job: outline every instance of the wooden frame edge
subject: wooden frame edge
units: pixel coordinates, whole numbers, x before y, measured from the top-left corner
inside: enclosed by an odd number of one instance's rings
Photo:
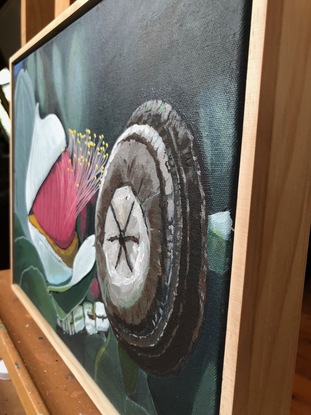
[[[10,141],[9,164],[9,210],[10,232],[10,263],[11,281],[12,284],[13,280],[13,276],[12,278],[13,273],[12,269],[13,265],[13,233],[14,229],[13,224],[13,179],[14,181],[13,172],[13,139],[14,135],[13,108],[13,81],[14,77],[12,67],[13,69],[12,59],[11,57],[9,61],[10,81],[10,91],[11,95],[10,110],[11,129],[10,136]]]
[[[278,413],[286,414],[289,410],[297,346],[304,275],[310,220],[310,142],[311,124],[308,114],[311,104],[311,58],[311,3],[305,0],[294,2],[287,0],[253,0],[253,7],[243,133],[234,245],[221,399],[221,414],[244,415],[274,415]]]
[[[233,254],[227,324],[223,372],[223,378],[221,394],[220,415],[232,414],[234,397],[235,375],[239,343],[237,327],[240,323],[242,310],[240,306],[242,304],[244,285],[245,264],[247,253],[248,234],[247,230],[249,225],[255,158],[256,137],[261,79],[262,79],[262,67],[267,11],[267,0],[261,1],[253,0],[251,24],[246,82],[244,119],[243,125],[238,187]],[[235,243],[239,239],[239,244]]]

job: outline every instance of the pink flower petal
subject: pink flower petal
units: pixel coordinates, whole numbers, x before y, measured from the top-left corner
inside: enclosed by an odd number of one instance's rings
[[[48,236],[60,247],[64,249],[68,247],[72,241],[74,235],[77,212],[76,213],[77,199],[77,189],[73,170],[71,165],[71,161],[67,151],[64,151],[58,159],[52,168],[46,179],[43,183],[37,195],[32,208],[35,215],[39,223]]]

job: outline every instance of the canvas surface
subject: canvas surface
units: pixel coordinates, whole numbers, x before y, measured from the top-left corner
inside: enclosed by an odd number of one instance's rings
[[[160,0],[151,2],[136,0],[127,2],[106,0],[100,3],[43,45],[14,65],[14,278],[121,414],[217,414],[219,407],[223,353],[228,296],[244,94],[250,5],[246,0],[224,2]]]

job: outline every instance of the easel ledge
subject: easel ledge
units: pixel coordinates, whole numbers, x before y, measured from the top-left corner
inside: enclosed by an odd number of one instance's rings
[[[11,281],[11,270],[0,271],[0,317],[7,331],[0,332],[0,354],[4,359],[24,408],[27,414],[61,414],[66,413],[71,414],[86,413],[90,415],[100,415],[99,411],[48,340],[12,290]]]

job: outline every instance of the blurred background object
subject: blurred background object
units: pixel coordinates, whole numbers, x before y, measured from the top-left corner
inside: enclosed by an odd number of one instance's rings
[[[0,233],[1,239],[0,262],[0,269],[5,269],[9,268],[10,264],[9,221],[9,169],[10,125],[9,108],[11,99],[10,92],[9,58],[21,47],[20,14],[20,0],[0,0]]]
[[[21,0],[0,0],[0,50],[1,54],[0,58],[0,62],[1,70],[4,66],[8,67],[9,58],[20,48],[21,42],[20,18],[21,14]]]
[[[0,110],[0,231],[1,239],[0,262],[0,269],[4,269],[9,268],[9,192],[9,145],[10,121],[8,111],[10,97],[9,94],[9,72],[7,68],[5,68],[0,71],[0,99],[1,103]]]

